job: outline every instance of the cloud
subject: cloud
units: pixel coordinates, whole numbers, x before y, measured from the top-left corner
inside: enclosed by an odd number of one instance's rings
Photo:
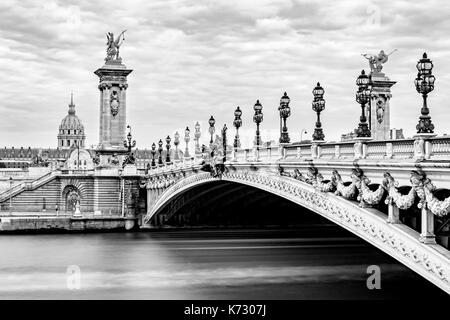
[[[0,58],[2,82],[0,112],[1,146],[56,146],[56,137],[60,120],[66,115],[70,92],[74,90],[77,113],[85,125],[88,145],[98,143],[98,78],[92,73],[105,62],[105,31],[117,32],[128,29],[121,53],[124,63],[134,70],[129,77],[127,121],[132,126],[139,148],[149,148],[152,143],[176,131],[183,132],[187,125],[192,129],[197,120],[202,124],[202,139],[208,140],[207,121],[212,114],[217,120],[217,131],[226,123],[232,135],[233,110],[239,105],[243,111],[243,132],[249,145],[255,128],[252,118],[254,102],[259,98],[263,106],[264,120],[261,126],[263,139],[276,139],[279,122],[277,107],[282,93],[287,90],[292,102],[292,115],[287,121],[292,140],[299,140],[301,129],[307,129],[309,139],[314,127],[315,115],[311,109],[312,89],[319,80],[325,90],[326,107],[322,121],[327,140],[339,140],[341,133],[353,131],[359,120],[359,108],[354,98],[356,88],[355,81],[361,69],[369,67],[360,53],[399,50],[390,57],[383,70],[396,83],[392,89],[391,127],[404,128],[407,135],[412,136],[420,113],[421,100],[414,87],[415,64],[425,50],[435,64],[436,90],[429,95],[431,114],[438,133],[446,132],[450,116],[446,109],[446,88],[450,87],[450,65],[446,63],[450,48],[448,37],[450,5],[441,1],[430,1],[425,5],[408,1],[324,1],[318,2],[301,0],[283,1],[198,1],[189,3],[183,0],[114,2],[106,1],[17,1],[7,0],[0,3]]]

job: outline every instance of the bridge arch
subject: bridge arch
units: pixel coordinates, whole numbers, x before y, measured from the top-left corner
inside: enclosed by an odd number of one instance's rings
[[[318,214],[352,233],[383,251],[439,287],[450,294],[449,264],[450,254],[445,248],[438,245],[425,245],[419,241],[419,233],[401,224],[387,224],[385,214],[373,208],[361,208],[357,203],[346,200],[331,193],[318,192],[313,186],[295,179],[269,172],[260,173],[247,170],[241,170],[226,173],[219,177],[213,177],[210,173],[204,172],[196,173],[180,179],[161,193],[149,208],[145,221],[147,222],[165,205],[179,195],[197,186],[219,180],[243,184],[269,192],[284,198]]]

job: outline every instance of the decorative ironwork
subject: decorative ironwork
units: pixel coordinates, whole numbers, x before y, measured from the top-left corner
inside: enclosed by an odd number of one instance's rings
[[[127,140],[124,140],[124,147],[128,148],[127,149],[127,153],[128,153],[122,165],[122,167],[124,167],[128,164],[135,164],[135,160],[136,160],[133,152],[132,151],[132,147],[133,149],[136,145],[136,141],[134,140],[132,140],[131,128],[132,127],[128,125],[127,127],[129,130],[128,134],[127,135]]]
[[[234,118],[233,124],[236,129],[236,133],[234,141],[234,147],[235,149],[240,148],[239,127],[240,128],[242,125],[242,119],[241,121],[242,112],[239,106],[238,106],[234,112],[235,120]]]
[[[210,140],[210,144],[213,144],[213,135],[215,131],[215,126],[214,128],[215,122],[215,120],[212,115],[211,116],[208,122],[209,122],[209,132],[211,137]]]
[[[156,145],[157,144],[153,143],[151,149],[152,158],[151,167],[154,168],[156,167],[155,159],[156,149]]]
[[[197,122],[196,121],[195,127],[195,131],[194,135],[195,139],[195,152],[200,154],[201,150],[199,142],[201,135],[200,128],[200,124]]]
[[[160,139],[158,143],[158,154],[159,152],[158,160],[158,166],[160,167],[164,165],[162,160],[163,144],[162,140]]]
[[[167,151],[166,153],[166,157],[165,161],[167,165],[171,164],[170,154],[170,150],[171,146],[170,145],[171,139],[169,135],[166,138],[166,147]]]
[[[429,114],[429,109],[427,105],[427,94],[434,90],[434,86],[435,78],[432,74],[433,62],[428,58],[425,52],[422,59],[420,59],[416,66],[418,70],[418,75],[414,82],[416,89],[418,93],[422,94],[423,100],[423,105],[421,109],[421,115],[418,123],[416,127],[418,133],[434,133],[434,126],[431,121],[431,117]]]
[[[190,140],[190,130],[187,126],[185,130],[185,135],[184,140],[186,145],[185,148],[185,153],[184,157],[187,158],[191,157],[190,156],[189,151],[188,144]]]
[[[356,132],[357,137],[371,137],[371,132],[368,126],[366,114],[366,105],[369,101],[371,96],[370,81],[369,77],[366,75],[364,70],[362,70],[360,75],[357,79],[356,83],[358,87],[358,90],[356,94],[356,100],[361,106],[361,111],[360,122],[357,129],[355,129],[355,134]]]
[[[317,85],[312,92],[314,97],[314,99],[312,103],[312,109],[316,112],[317,116],[316,126],[313,135],[313,140],[319,141],[323,141],[325,137],[323,133],[322,125],[320,119],[320,114],[325,108],[325,101],[323,98],[324,93],[324,89],[321,87],[319,82],[318,81]]]
[[[260,146],[261,142],[260,135],[260,124],[263,120],[262,106],[259,101],[260,100],[257,100],[254,106],[254,109],[255,113],[253,117],[253,120],[256,124],[257,128],[256,130],[255,143],[257,147]]]
[[[280,114],[280,122],[283,121],[283,125],[281,129],[279,142],[282,143],[288,143],[291,141],[290,140],[286,123],[287,118],[291,115],[291,111],[289,106],[290,100],[290,98],[288,97],[286,92],[283,93],[285,94],[281,97],[280,101],[280,105],[278,109]]]
[[[178,146],[180,142],[180,135],[177,130],[174,136],[174,143],[175,147],[174,158],[175,162],[177,160],[179,160],[179,155]]]

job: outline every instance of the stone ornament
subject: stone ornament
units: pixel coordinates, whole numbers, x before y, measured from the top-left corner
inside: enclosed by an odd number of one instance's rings
[[[115,116],[118,114],[119,110],[119,105],[120,105],[119,101],[119,97],[117,91],[113,90],[110,96],[110,107],[111,113],[114,117]]]

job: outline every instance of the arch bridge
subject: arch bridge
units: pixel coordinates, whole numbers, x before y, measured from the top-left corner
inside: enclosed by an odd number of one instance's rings
[[[360,140],[341,143],[280,144],[272,147],[255,146],[251,149],[236,148],[223,152],[220,158],[211,157],[197,148],[194,157],[181,158],[150,168],[141,187],[147,189],[147,212],[141,224],[154,225],[160,219],[166,220],[183,206],[188,199],[182,195],[190,192],[189,197],[198,193],[225,192],[217,189],[220,184],[240,185],[274,194],[311,211],[338,225],[383,251],[450,294],[450,255],[448,239],[449,231],[450,192],[448,188],[450,179],[450,163],[444,160],[450,156],[450,138],[431,138],[420,141],[412,139],[377,141]],[[239,187],[227,192],[239,192]]]

